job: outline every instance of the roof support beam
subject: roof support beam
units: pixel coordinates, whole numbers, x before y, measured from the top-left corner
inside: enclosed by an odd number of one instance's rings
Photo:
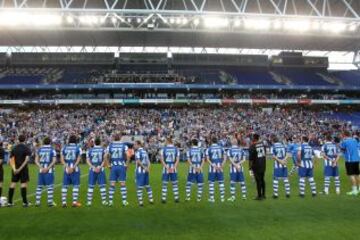
[[[317,16],[322,16],[321,12],[317,9],[316,5],[311,1],[313,0],[307,0],[307,2],[311,7],[313,9]]]
[[[272,0],[269,0],[272,5],[274,8],[276,13],[281,14],[279,15],[283,15],[283,13],[279,8],[277,4]]]
[[[287,14],[286,13],[287,8],[288,4],[288,0],[285,0],[283,10],[283,15]]]
[[[235,1],[236,0],[231,0],[231,2],[234,7],[237,11],[237,12],[241,12],[241,11],[239,7]]]
[[[342,1],[345,5],[348,10],[352,13],[355,18],[359,18],[359,15],[353,8],[349,3],[347,0],[342,0]]]
[[[201,13],[204,9],[205,5],[207,2],[207,0],[203,0],[201,7],[200,8]]]
[[[198,7],[194,1],[195,0],[191,0],[191,2],[196,12],[197,11],[198,12],[199,11]]]
[[[184,10],[188,10],[188,8],[185,0],[182,0],[184,8]]]

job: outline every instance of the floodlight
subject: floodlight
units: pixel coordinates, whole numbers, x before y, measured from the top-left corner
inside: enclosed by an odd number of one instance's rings
[[[229,20],[227,18],[215,17],[205,17],[204,19],[204,23],[205,27],[210,28],[214,28],[227,27],[229,24]]]
[[[241,20],[239,19],[235,19],[233,24],[235,28],[236,27],[239,27],[241,24]]]
[[[283,26],[283,24],[281,20],[275,20],[274,22],[273,20],[272,27],[276,30],[280,30]]]
[[[284,21],[284,27],[286,30],[293,31],[297,31],[301,32],[308,31],[310,28],[310,22],[305,20],[298,20],[300,21],[294,20]]]
[[[321,23],[318,21],[314,21],[312,22],[311,23],[311,29],[313,30],[317,30],[317,31],[321,29]]]
[[[244,22],[245,28],[253,30],[268,30],[270,27],[270,21],[266,19],[245,19]]]
[[[356,26],[358,25],[354,23],[348,26],[348,30],[352,32],[356,31],[358,26]]]
[[[74,23],[74,18],[71,16],[67,16],[66,19],[67,23],[71,24]]]
[[[199,25],[200,21],[197,17],[196,20],[195,18],[193,22],[195,26]]]
[[[345,23],[337,22],[327,22],[322,25],[322,29],[325,31],[328,31],[334,33],[339,33],[345,31],[347,26]]]

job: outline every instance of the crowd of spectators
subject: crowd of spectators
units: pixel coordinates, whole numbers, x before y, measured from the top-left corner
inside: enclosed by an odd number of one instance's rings
[[[351,94],[334,94],[312,93],[264,93],[266,92],[258,93],[254,92],[230,93],[223,92],[215,93],[158,93],[156,92],[143,90],[129,93],[101,93],[97,94],[92,92],[86,93],[72,93],[68,94],[62,93],[51,93],[43,94],[27,92],[17,93],[6,93],[0,94],[0,100],[15,100],[19,99],[26,100],[42,100],[65,99],[308,99],[329,100],[358,99],[358,96]]]
[[[275,135],[284,141],[286,141],[295,136],[308,135],[314,145],[318,145],[324,139],[324,135],[329,133],[336,136],[343,130],[353,130],[351,123],[330,119],[323,114],[326,110],[298,108],[269,108],[265,109],[258,107],[228,107],[196,108],[129,108],[107,107],[73,107],[69,108],[59,107],[54,109],[44,108],[22,109],[9,109],[0,111],[0,121],[1,141],[12,145],[19,134],[25,134],[27,138],[27,143],[35,149],[45,136],[49,136],[58,151],[65,144],[70,134],[75,134],[79,136],[79,143],[84,150],[92,146],[93,140],[99,136],[105,146],[111,141],[113,133],[121,133],[129,143],[135,137],[142,139],[149,150],[151,155],[155,156],[160,147],[164,145],[165,138],[172,135],[176,144],[181,148],[186,148],[192,138],[197,138],[203,147],[207,146],[214,135],[224,147],[230,147],[230,139],[235,136],[244,147],[248,146],[250,141],[250,135],[255,132],[261,135],[265,141],[269,141]]]

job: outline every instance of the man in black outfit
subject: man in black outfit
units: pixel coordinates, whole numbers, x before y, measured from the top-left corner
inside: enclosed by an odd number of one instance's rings
[[[264,181],[266,166],[266,149],[264,145],[261,141],[259,141],[260,138],[258,134],[254,134],[252,138],[252,143],[249,149],[249,161],[250,171],[252,171],[254,175],[257,187],[258,196],[254,199],[257,200],[262,200],[266,198],[265,193],[265,179]]]
[[[13,206],[13,198],[14,192],[16,185],[16,183],[20,181],[21,185],[21,194],[23,201],[23,206],[28,208],[29,204],[27,198],[27,188],[29,180],[28,164],[31,154],[31,150],[24,144],[25,140],[25,135],[20,135],[18,139],[19,143],[13,148],[10,155],[10,159],[14,158],[14,162],[11,163],[12,171],[12,178],[9,190],[8,203],[9,207]]]

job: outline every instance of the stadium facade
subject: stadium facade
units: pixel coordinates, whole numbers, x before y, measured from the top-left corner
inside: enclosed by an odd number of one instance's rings
[[[123,105],[212,104],[302,104],[358,105],[357,96],[360,89],[359,73],[360,3],[346,0],[336,1],[288,0],[274,1],[222,0],[218,1],[204,0],[198,1],[194,0],[174,1],[159,0],[129,1],[125,0],[83,1],[38,1],[34,0],[12,1],[2,0],[0,4],[1,33],[0,46],[0,83],[1,105],[47,104],[119,104]]]

